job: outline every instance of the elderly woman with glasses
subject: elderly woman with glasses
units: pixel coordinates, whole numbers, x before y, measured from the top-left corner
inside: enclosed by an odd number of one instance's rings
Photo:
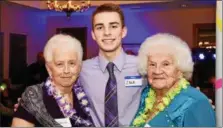
[[[190,49],[186,43],[178,37],[170,34],[164,33],[160,33],[162,34],[157,34],[146,39],[142,44],[139,51],[138,59],[138,68],[141,75],[147,78],[149,85],[142,91],[139,108],[131,124],[132,126],[137,127],[166,127],[170,126],[175,127],[212,127],[216,126],[215,117],[215,113],[213,109],[206,96],[198,90],[190,86],[189,79],[191,78],[193,70],[193,63]]]
[[[69,127],[85,127],[94,126],[89,112],[90,108],[88,100],[84,91],[80,85],[76,82],[78,77],[81,70],[82,60],[83,53],[81,43],[76,39],[68,35],[59,34],[52,37],[46,44],[44,50],[44,57],[46,62],[46,66],[49,76],[49,78],[43,83],[36,85],[28,87],[22,96],[19,107],[15,113],[12,124],[12,126],[23,127],[43,126],[46,127],[62,127],[60,126]]]

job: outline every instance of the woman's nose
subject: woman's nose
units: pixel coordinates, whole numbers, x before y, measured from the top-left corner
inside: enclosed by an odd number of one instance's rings
[[[64,73],[69,73],[70,71],[70,67],[67,65],[65,65],[64,69]]]
[[[162,72],[162,71],[160,67],[156,67],[155,72],[157,74],[161,74]]]

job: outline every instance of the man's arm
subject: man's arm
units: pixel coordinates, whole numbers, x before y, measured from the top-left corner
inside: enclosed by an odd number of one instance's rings
[[[17,101],[18,101],[14,106],[14,112],[16,112],[19,106],[21,99],[22,98],[18,98]]]

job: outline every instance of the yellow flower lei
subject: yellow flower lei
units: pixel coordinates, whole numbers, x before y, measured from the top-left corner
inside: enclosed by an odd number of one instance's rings
[[[149,117],[148,112],[152,110],[153,108],[153,106],[156,100],[156,96],[155,92],[151,87],[149,91],[148,90],[148,95],[145,100],[145,106],[144,110],[140,113],[139,114],[133,121],[133,126],[135,127],[139,127],[144,126],[146,122]],[[175,97],[176,95],[180,93],[182,89],[186,89],[188,87],[189,83],[186,79],[182,78],[181,78],[177,86],[174,88],[168,91],[166,95],[162,98],[162,102],[157,105],[158,111],[155,112],[155,116],[160,112],[164,110],[171,102]]]

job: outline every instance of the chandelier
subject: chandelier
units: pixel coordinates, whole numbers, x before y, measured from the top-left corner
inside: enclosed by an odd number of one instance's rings
[[[48,9],[62,12],[65,12],[68,18],[70,18],[71,14],[74,12],[83,12],[87,10],[88,10],[88,9],[90,6],[90,0],[74,0],[76,1],[72,0],[74,1],[70,0],[58,0],[60,1],[54,0],[48,0],[47,3],[47,5]]]

